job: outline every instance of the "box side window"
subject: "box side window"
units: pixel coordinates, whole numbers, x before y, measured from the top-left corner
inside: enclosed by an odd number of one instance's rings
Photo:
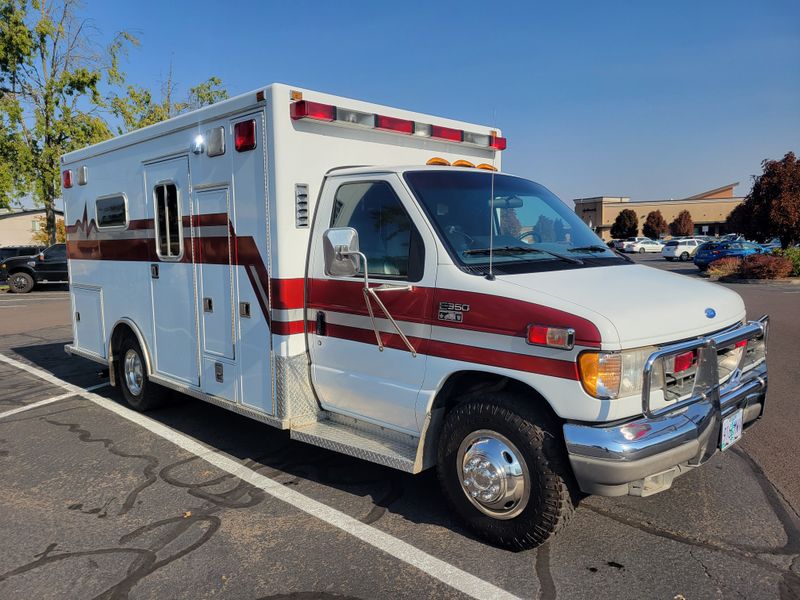
[[[99,228],[126,227],[128,223],[127,204],[125,197],[121,194],[108,196],[97,198],[95,202],[96,216],[96,223]]]

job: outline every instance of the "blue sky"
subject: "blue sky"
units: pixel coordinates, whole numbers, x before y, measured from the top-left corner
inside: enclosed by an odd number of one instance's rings
[[[232,96],[275,81],[502,128],[510,143],[502,159],[505,171],[536,179],[565,199],[598,195],[627,195],[636,200],[682,197],[734,181],[742,181],[736,192],[745,196],[763,158],[778,158],[790,150],[800,153],[800,1],[546,2],[315,2],[255,2],[167,1],[107,2],[85,0],[84,11],[106,39],[123,28],[139,36],[142,46],[131,51],[125,67],[131,81],[158,89],[171,65],[181,91],[213,74],[221,77]]]

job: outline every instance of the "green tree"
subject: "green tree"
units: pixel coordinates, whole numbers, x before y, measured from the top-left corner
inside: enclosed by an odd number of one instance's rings
[[[174,101],[175,87],[171,66],[168,77],[161,87],[160,99],[156,100],[151,90],[140,86],[128,86],[124,95],[116,95],[111,98],[110,103],[112,113],[122,121],[117,129],[119,133],[130,131],[166,120],[189,110],[193,110],[228,98],[228,92],[222,85],[222,81],[217,77],[213,76],[204,82],[190,88],[188,94],[188,98],[184,101]]]
[[[668,231],[669,227],[660,210],[655,210],[648,213],[643,228],[643,234],[648,237],[656,240]]]
[[[689,236],[694,234],[694,224],[689,211],[687,210],[682,210],[677,216],[669,225],[670,232],[674,236]]]
[[[635,211],[631,209],[623,209],[617,216],[611,228],[611,232],[612,238],[624,239],[625,238],[638,236],[638,218]]]
[[[59,156],[67,152],[110,137],[111,133],[100,112],[106,105],[99,88],[104,74],[111,85],[123,80],[118,67],[120,55],[135,38],[123,32],[106,48],[98,48],[89,37],[90,26],[76,15],[77,0],[1,0],[0,5],[0,158],[0,204],[8,205],[12,199],[29,194],[45,208],[47,230],[52,244],[56,237],[54,201],[60,194]]]
[[[790,151],[780,160],[764,160],[762,164],[763,174],[754,177],[753,187],[743,203],[735,208],[727,219],[728,229],[742,234],[749,239],[764,241],[775,236],[779,237],[784,249],[800,241],[800,160]]]

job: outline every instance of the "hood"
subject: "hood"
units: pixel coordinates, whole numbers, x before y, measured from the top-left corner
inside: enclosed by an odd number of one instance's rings
[[[622,265],[503,276],[504,282],[524,288],[538,297],[547,296],[553,299],[547,303],[554,308],[571,305],[585,309],[585,317],[594,321],[601,333],[603,349],[622,349],[677,341],[713,332],[737,323],[745,317],[745,307],[740,295],[720,285],[642,265]]]

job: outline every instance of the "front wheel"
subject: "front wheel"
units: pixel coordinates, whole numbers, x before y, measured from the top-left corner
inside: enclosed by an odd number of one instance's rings
[[[515,549],[533,548],[545,542],[559,531],[569,520],[574,512],[577,487],[569,467],[559,427],[550,416],[529,404],[534,400],[503,393],[476,395],[454,408],[447,416],[439,443],[437,472],[444,494],[453,508],[472,530],[492,543]]]
[[[120,347],[118,360],[116,362],[116,375],[124,397],[128,404],[135,410],[142,412],[156,408],[165,402],[167,394],[167,390],[151,382],[147,375],[147,371],[142,351],[136,338],[128,335],[123,341]]]
[[[639,254],[644,254],[645,252],[645,248],[641,248],[638,250]]]
[[[28,293],[33,289],[35,282],[33,278],[30,274],[23,272],[18,272],[10,275],[8,281],[9,287],[9,291],[13,293]]]

